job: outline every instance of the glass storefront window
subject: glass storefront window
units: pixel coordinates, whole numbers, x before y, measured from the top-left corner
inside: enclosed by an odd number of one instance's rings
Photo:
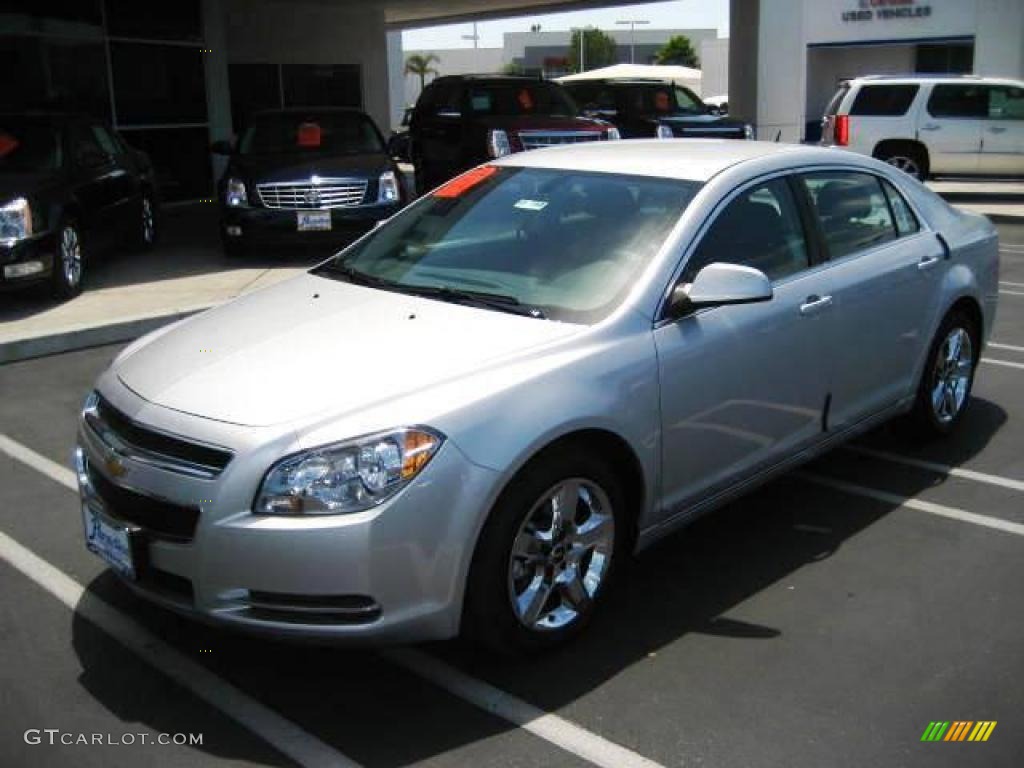
[[[315,65],[288,64],[280,66],[284,95],[284,106],[353,107],[362,108],[362,94],[360,72],[358,65]]]
[[[18,74],[3,79],[3,100],[5,108],[24,109],[51,109],[82,112],[104,119],[110,119],[110,105],[103,43],[62,37],[38,37],[0,36],[0,71]]]
[[[117,120],[119,126],[133,125],[206,122],[207,114],[202,53],[198,47],[122,42],[111,42],[110,47]]]
[[[112,37],[200,42],[203,38],[200,5],[199,0],[178,0],[156,3],[137,0],[105,0],[106,6],[107,32]]]
[[[204,127],[180,127],[122,130],[121,137],[128,145],[147,153],[152,162],[161,196],[165,201],[186,200],[210,197],[212,186],[211,168],[209,160],[209,142],[208,129]]]
[[[281,88],[279,68],[278,64],[262,63],[229,64],[229,88],[231,95],[233,130],[237,133],[242,129],[251,114],[257,111],[267,109],[276,109],[281,107]]]

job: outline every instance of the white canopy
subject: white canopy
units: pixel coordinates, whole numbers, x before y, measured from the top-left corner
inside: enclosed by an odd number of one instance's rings
[[[559,83],[598,79],[651,79],[668,80],[687,87],[700,95],[701,78],[702,74],[700,70],[683,66],[667,65],[644,65],[623,63],[562,77],[555,80]]]

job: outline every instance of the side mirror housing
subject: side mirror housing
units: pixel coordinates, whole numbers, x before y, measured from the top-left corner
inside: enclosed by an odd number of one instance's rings
[[[210,146],[210,150],[213,154],[222,155],[231,155],[233,152],[233,148],[231,142],[226,140],[219,140],[213,142]]]
[[[746,266],[716,262],[707,265],[698,272],[692,283],[676,285],[668,302],[667,312],[670,317],[677,318],[701,308],[769,301],[774,297],[770,280],[762,271]]]

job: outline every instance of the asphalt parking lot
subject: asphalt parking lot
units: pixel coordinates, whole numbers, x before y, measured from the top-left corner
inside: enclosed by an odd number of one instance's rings
[[[1024,224],[1003,224],[1000,315],[976,378],[973,402],[960,431],[950,440],[921,446],[886,427],[756,492],[661,543],[626,568],[606,606],[581,641],[555,654],[526,661],[494,660],[452,643],[379,652],[274,643],[201,626],[138,602],[83,548],[79,507],[68,467],[79,405],[94,379],[121,347],[102,347],[0,367],[0,598],[0,761],[6,766],[264,765],[463,766],[1018,766],[1024,763],[1024,601]],[[931,721],[997,721],[988,742],[920,742]],[[142,744],[161,734],[202,734],[202,745]],[[60,744],[97,733],[115,744]]]

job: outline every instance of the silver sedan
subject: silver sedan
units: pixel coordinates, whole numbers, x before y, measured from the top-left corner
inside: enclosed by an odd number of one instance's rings
[[[445,638],[464,631],[492,648],[527,652],[563,642],[586,626],[622,559],[761,483],[892,417],[902,416],[928,435],[953,431],[969,402],[974,371],[997,310],[997,234],[987,219],[953,209],[911,178],[880,162],[835,150],[751,142],[686,140],[621,142],[548,149],[504,158],[449,181],[307,274],[159,330],[126,348],[101,377],[83,409],[76,458],[87,544],[139,593],[168,607],[219,624],[275,634],[379,642]]]

